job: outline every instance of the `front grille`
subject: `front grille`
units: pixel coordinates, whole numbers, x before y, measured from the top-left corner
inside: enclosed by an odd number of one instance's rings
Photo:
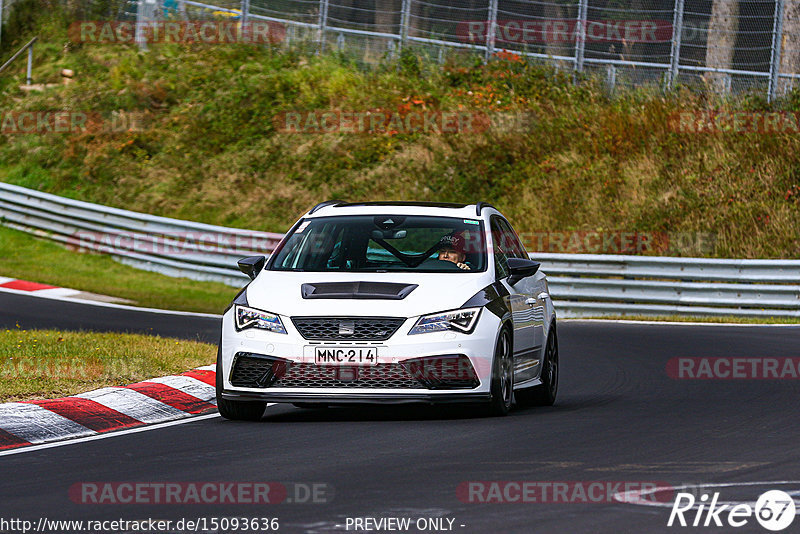
[[[312,340],[366,340],[381,341],[389,339],[400,327],[406,320],[402,318],[382,317],[291,317],[294,325],[305,339]]]
[[[255,356],[249,353],[238,353],[235,358],[230,380],[232,385],[237,387],[260,388],[362,388],[397,389],[424,389],[422,383],[412,377],[403,365],[394,363],[363,367],[339,366],[320,366],[309,363],[294,363],[286,360]]]
[[[298,363],[292,365],[284,375],[274,383],[273,388],[357,388],[398,389],[424,389],[423,385],[412,377],[404,367],[398,364],[380,364],[373,366],[356,367],[334,366],[319,366],[307,363]]]

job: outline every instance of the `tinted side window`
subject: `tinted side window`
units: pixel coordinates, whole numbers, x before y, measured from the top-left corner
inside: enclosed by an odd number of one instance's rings
[[[525,259],[528,259],[528,256],[516,233],[507,221],[501,219],[500,224],[504,231],[504,239],[512,253],[514,257]]]
[[[494,257],[497,279],[506,278],[509,274],[507,258],[513,254],[510,250],[506,241],[503,229],[500,225],[501,218],[495,216],[491,218],[491,229],[493,244]]]

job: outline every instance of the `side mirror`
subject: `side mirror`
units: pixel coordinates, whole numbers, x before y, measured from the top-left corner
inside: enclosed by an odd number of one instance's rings
[[[510,275],[508,278],[508,282],[510,285],[514,285],[524,278],[534,275],[538,270],[540,266],[540,263],[532,260],[519,258],[508,258],[508,264]]]
[[[252,280],[254,280],[264,267],[267,259],[263,256],[252,256],[241,259],[237,262],[238,268]]]

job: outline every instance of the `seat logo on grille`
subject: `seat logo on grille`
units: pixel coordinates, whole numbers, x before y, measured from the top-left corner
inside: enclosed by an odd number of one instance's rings
[[[353,335],[355,332],[355,325],[354,321],[343,321],[339,323],[339,327],[338,331],[339,335]]]

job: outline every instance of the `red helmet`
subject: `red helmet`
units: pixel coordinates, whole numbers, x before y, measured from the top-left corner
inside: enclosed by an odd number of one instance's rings
[[[466,253],[465,252],[465,240],[464,236],[460,233],[453,234],[448,234],[439,239],[438,250],[447,249],[451,249],[462,254]]]

